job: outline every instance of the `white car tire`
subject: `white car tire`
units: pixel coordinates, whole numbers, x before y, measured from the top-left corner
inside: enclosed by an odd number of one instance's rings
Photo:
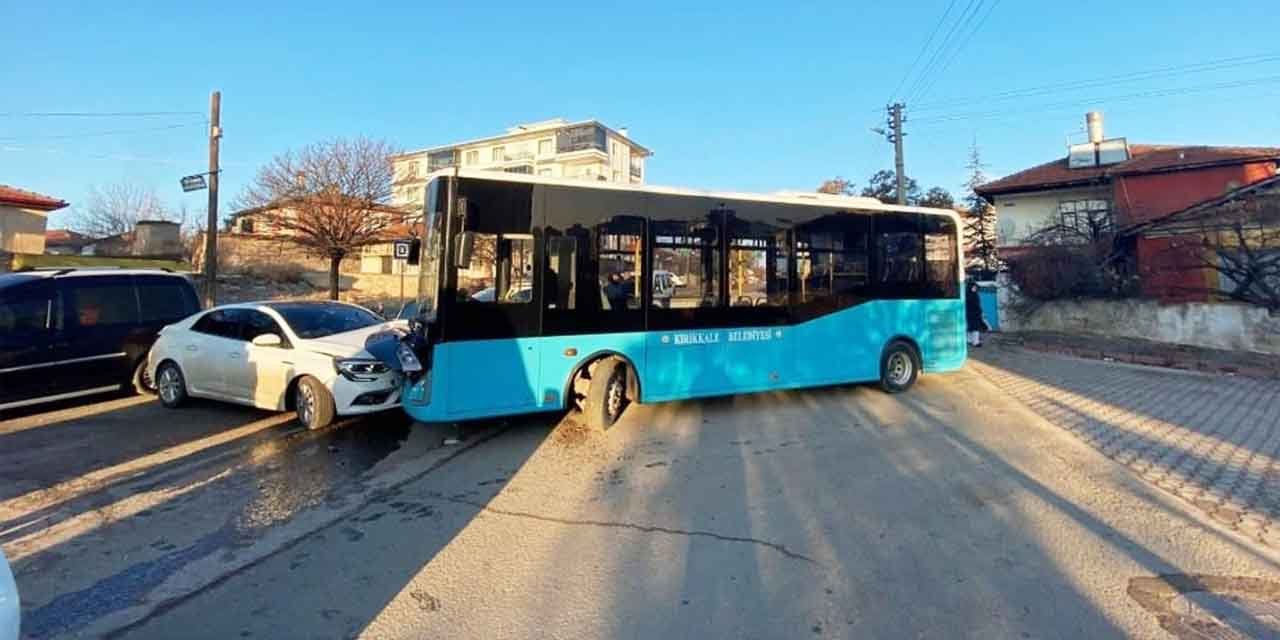
[[[185,383],[185,379],[178,365],[171,361],[166,361],[157,367],[156,382],[157,393],[163,405],[167,408],[173,409],[179,407],[185,403],[189,397]]]
[[[315,378],[310,376],[305,376],[299,380],[295,390],[294,403],[299,423],[309,430],[317,430],[329,426],[334,420],[336,412],[334,400],[332,395],[325,385]]]

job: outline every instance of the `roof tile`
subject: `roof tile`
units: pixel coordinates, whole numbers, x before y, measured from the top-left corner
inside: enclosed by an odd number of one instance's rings
[[[1065,157],[1027,169],[979,186],[976,190],[980,194],[989,195],[1067,186],[1097,181],[1117,175],[1126,175],[1188,169],[1204,166],[1241,163],[1252,161],[1280,160],[1280,148],[1255,147],[1194,146],[1129,144],[1130,159],[1120,163],[1099,167],[1069,169]]]
[[[48,196],[34,192],[5,185],[0,183],[0,204],[25,207],[51,211],[69,206],[67,202]]]

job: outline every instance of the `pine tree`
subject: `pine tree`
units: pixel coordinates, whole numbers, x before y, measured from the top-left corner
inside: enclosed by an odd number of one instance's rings
[[[966,270],[972,277],[980,279],[995,279],[1000,264],[997,251],[997,212],[975,189],[989,180],[983,171],[984,165],[981,161],[979,148],[975,140],[971,147],[969,161],[966,166],[971,174],[965,185],[967,192],[964,201],[968,209],[964,216],[964,233],[966,260]]]

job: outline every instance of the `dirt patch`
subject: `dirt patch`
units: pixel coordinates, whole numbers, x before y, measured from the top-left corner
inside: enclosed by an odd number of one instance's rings
[[[576,416],[571,415],[565,417],[555,429],[553,433],[554,442],[565,447],[579,447],[587,444],[592,440],[593,434],[590,428],[578,420]]]

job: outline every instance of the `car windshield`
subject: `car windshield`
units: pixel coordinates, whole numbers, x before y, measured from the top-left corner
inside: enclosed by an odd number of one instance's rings
[[[371,312],[359,307],[334,303],[282,303],[269,306],[279,313],[297,336],[302,339],[321,338],[336,334],[360,329],[381,323],[383,320]]]

